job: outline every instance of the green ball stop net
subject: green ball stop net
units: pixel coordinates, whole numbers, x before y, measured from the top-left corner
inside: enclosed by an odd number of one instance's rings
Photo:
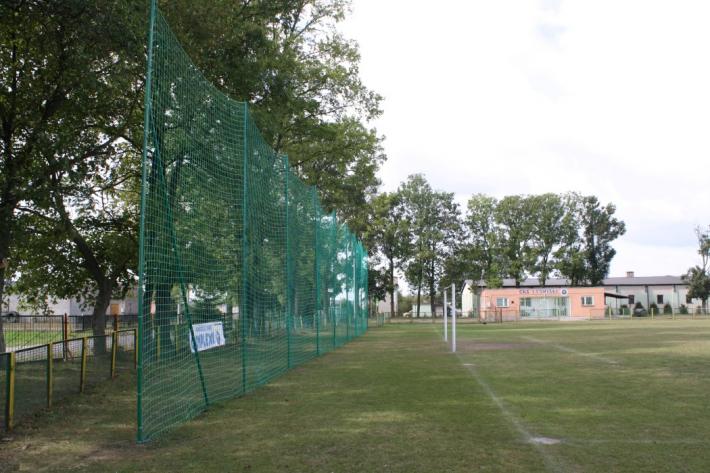
[[[145,116],[145,144],[143,164],[140,243],[140,301],[138,395],[138,441],[145,441],[195,416],[215,402],[243,395],[277,376],[364,333],[367,327],[367,254],[360,241],[331,213],[323,212],[317,190],[304,184],[290,169],[287,156],[278,156],[261,136],[250,116],[247,104],[230,99],[207,81],[182,49],[160,12],[153,6],[151,14]]]

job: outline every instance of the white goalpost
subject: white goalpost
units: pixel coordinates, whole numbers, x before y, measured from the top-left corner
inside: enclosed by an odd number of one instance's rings
[[[444,341],[448,342],[448,317],[447,294],[448,289],[451,288],[451,304],[452,308],[451,327],[451,349],[454,354],[456,351],[456,300],[455,283],[452,283],[452,285],[444,289],[444,321],[443,319],[444,327]]]

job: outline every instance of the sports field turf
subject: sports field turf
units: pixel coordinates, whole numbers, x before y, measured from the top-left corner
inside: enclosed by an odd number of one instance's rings
[[[705,320],[629,320],[625,321],[459,325],[459,354],[450,354],[441,339],[441,324],[390,324],[298,368],[245,397],[214,406],[205,414],[148,445],[134,446],[134,379],[124,375],[18,429],[11,439],[0,443],[0,471],[131,471],[362,472],[690,472],[710,472],[710,322]]]

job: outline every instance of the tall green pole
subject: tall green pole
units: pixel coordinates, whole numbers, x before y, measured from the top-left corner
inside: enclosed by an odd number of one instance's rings
[[[336,268],[334,266],[337,261],[337,220],[335,212],[333,210],[331,219],[332,223],[331,227],[332,239],[332,254],[330,263],[331,265],[331,272],[332,274]],[[336,323],[336,313],[335,298],[334,296],[332,302],[331,300],[330,308],[332,315],[333,337],[333,341],[332,345],[335,349],[337,340]],[[333,290],[335,296],[335,287]],[[331,274],[331,278],[333,275]]]
[[[316,332],[316,356],[320,355],[320,297],[321,293],[319,269],[319,241],[318,236],[320,227],[319,222],[320,216],[316,188],[312,187],[314,218],[314,274],[315,296],[315,309],[314,313]]]
[[[148,166],[147,159],[148,137],[150,129],[150,116],[152,101],[152,76],[154,31],[156,12],[156,0],[151,0],[149,17],[147,55],[145,92],[144,103],[144,130],[142,158],[142,174],[140,208],[139,251],[139,270],[138,303],[139,316],[138,321],[138,335],[133,345],[137,353],[137,393],[136,397],[137,403],[137,442],[144,441],[142,408],[143,398],[143,343],[138,344],[138,340],[143,340],[143,325],[145,318],[144,308],[145,260],[144,238],[145,230],[145,220],[147,193],[147,173]]]
[[[285,215],[286,223],[285,227],[286,243],[286,305],[286,325],[287,347],[287,368],[291,369],[291,321],[292,317],[291,310],[291,298],[292,294],[291,285],[291,252],[289,236],[290,232],[289,205],[289,169],[288,156],[283,156],[284,176]]]
[[[248,304],[248,290],[249,292],[248,277],[249,263],[248,256],[249,231],[248,218],[249,214],[248,197],[248,176],[249,172],[248,165],[248,107],[245,101],[243,112],[243,164],[242,189],[243,193],[242,198],[242,269],[241,267],[242,288],[240,300],[239,314],[240,322],[241,363],[242,375],[242,394],[246,393],[247,389],[247,357],[248,353],[246,341]]]

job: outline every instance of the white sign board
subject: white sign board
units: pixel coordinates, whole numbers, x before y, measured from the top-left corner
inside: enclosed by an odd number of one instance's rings
[[[201,351],[225,345],[225,340],[222,322],[207,322],[209,323],[194,324],[193,328],[197,349],[197,351]],[[194,353],[194,347],[191,335],[189,333],[189,345],[192,353]]]

